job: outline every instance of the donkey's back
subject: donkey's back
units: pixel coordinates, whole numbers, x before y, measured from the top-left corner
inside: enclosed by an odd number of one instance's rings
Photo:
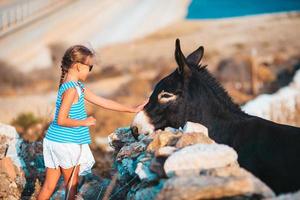
[[[300,128],[276,123],[257,117],[250,117],[247,121],[239,126],[238,135],[237,133],[233,140],[232,145],[236,150],[238,152],[240,165],[253,173],[273,189],[277,193],[289,192],[299,190],[300,188]]]

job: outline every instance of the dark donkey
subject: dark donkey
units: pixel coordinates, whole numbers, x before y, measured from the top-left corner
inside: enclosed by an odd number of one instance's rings
[[[156,86],[148,102],[142,111],[137,114],[132,125],[137,126],[142,133],[149,132],[167,127],[173,127],[177,128],[181,127],[188,121],[200,123],[207,127],[209,131],[209,136],[218,143],[222,143],[232,147],[238,152],[238,161],[240,165],[251,172],[258,177],[268,185],[277,193],[290,192],[300,189],[300,128],[276,123],[254,116],[244,113],[237,104],[235,104],[224,89],[207,70],[205,66],[201,66],[200,62],[202,58],[204,50],[202,46],[197,49],[186,58],[181,51],[179,39],[176,42],[175,58],[178,65],[176,70],[161,80]]]

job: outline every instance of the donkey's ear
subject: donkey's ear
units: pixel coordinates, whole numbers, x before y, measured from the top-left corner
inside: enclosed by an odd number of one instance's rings
[[[202,58],[204,53],[204,49],[203,46],[200,46],[200,47],[190,54],[187,58],[188,59],[186,59],[189,64],[193,65],[198,66]]]
[[[191,72],[188,66],[187,67],[187,62],[185,57],[181,50],[180,43],[180,41],[177,37],[175,45],[175,58],[178,65],[177,71],[178,69],[179,74],[183,75],[187,75]]]

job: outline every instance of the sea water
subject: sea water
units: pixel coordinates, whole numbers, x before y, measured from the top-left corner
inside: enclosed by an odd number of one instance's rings
[[[270,13],[285,12],[296,11],[300,11],[300,0],[192,0],[188,8],[188,12],[186,18],[189,19],[206,19],[223,18],[245,16],[250,15],[265,14]]]

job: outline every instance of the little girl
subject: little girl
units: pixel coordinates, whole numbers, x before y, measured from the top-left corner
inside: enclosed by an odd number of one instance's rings
[[[64,185],[68,199],[74,199],[77,192],[78,176],[84,175],[90,172],[95,162],[94,158],[89,147],[91,140],[88,126],[95,125],[96,119],[91,116],[87,117],[84,101],[85,100],[102,107],[116,111],[129,112],[135,113],[143,109],[146,102],[137,107],[133,108],[122,105],[116,102],[96,95],[83,84],[93,67],[93,63],[94,53],[83,45],[75,45],[67,49],[62,59],[61,65],[62,73],[56,103],[56,109],[54,119],[50,125],[43,140],[43,151],[44,161],[46,168],[46,177],[42,188],[38,196],[38,200],[49,199],[52,194],[62,173],[64,180]]]

